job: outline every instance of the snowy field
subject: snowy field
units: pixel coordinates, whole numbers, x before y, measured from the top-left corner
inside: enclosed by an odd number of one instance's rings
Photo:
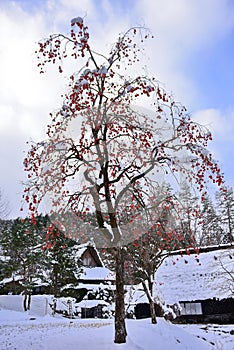
[[[0,350],[84,350],[88,349],[99,350],[123,349],[130,350],[193,350],[234,350],[234,335],[230,335],[230,331],[234,329],[234,325],[222,326],[209,325],[208,327],[201,325],[173,325],[163,319],[158,319],[158,325],[151,325],[149,319],[145,320],[127,320],[127,328],[128,332],[127,343],[119,345],[113,343],[113,320],[85,319],[68,319],[61,317],[43,316],[34,316],[23,312],[0,309]]]

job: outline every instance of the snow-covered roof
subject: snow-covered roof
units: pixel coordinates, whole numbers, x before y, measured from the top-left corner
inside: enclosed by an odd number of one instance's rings
[[[76,251],[76,256],[77,258],[81,258],[84,253],[87,249],[87,244],[82,244],[84,245],[79,245]]]
[[[10,256],[4,255],[0,255],[0,261],[3,262],[7,262],[11,259]]]
[[[73,284],[72,287],[74,289],[82,289],[82,288],[93,291],[97,291],[101,289],[107,289],[108,287],[108,290],[115,290],[116,288],[116,286],[112,284],[105,284],[100,282],[99,284],[93,283],[80,283],[79,281],[79,284],[75,286]],[[65,286],[68,288],[69,288],[69,285]]]
[[[24,282],[25,276],[21,275],[16,275],[12,274],[11,277],[5,278],[0,281],[0,285],[3,286],[6,284],[8,284],[14,282],[19,281],[20,285],[21,284]],[[33,286],[40,286],[45,285],[43,286],[47,286],[50,284],[47,282],[43,282],[41,278],[37,277],[33,277],[31,282],[35,285]],[[43,273],[45,277],[47,276],[45,275],[47,274]]]
[[[107,268],[103,267],[96,267],[88,268],[90,267],[85,267],[84,269],[83,267],[83,272],[80,276],[79,279],[82,280],[87,280],[91,281],[91,280],[110,281],[114,281],[115,279],[115,274]]]
[[[103,300],[82,300],[81,302],[77,303],[76,302],[76,306],[78,306],[82,308],[90,308],[94,307],[98,305],[103,305],[108,306],[109,304]]]
[[[179,301],[188,301],[201,300],[211,298],[217,298],[221,299],[233,296],[234,287],[229,274],[232,274],[232,280],[234,277],[234,248],[230,247],[229,249],[223,249],[196,254],[186,255],[181,256],[177,255],[170,256],[166,258],[156,273],[155,280],[155,295],[160,294],[162,295],[167,303],[172,304]]]
[[[8,278],[5,278],[0,281],[0,285],[4,285],[10,283],[14,281],[14,282],[23,280],[24,277],[21,275],[15,275],[17,276],[12,276]]]

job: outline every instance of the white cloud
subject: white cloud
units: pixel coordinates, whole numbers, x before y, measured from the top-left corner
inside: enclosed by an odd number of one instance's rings
[[[215,136],[221,140],[221,139],[225,139],[225,141],[227,141],[234,142],[233,136],[234,132],[234,111],[231,111],[224,113],[219,110],[215,109],[206,109],[204,110],[200,110],[194,113],[193,116],[193,120],[201,124],[206,126]]]
[[[202,96],[199,96],[199,87],[194,84],[185,74],[184,66],[187,64],[189,58],[196,54],[203,55],[204,50],[206,50],[216,43],[233,30],[234,26],[234,4],[227,0],[163,0],[137,0],[137,7],[138,15],[146,26],[150,28],[155,36],[154,42],[148,44],[147,51],[151,58],[150,65],[160,81],[166,83],[167,88],[172,90],[181,101],[194,107],[196,106],[196,101]]]
[[[86,16],[91,17],[94,15],[95,10],[94,1],[90,0],[84,0],[80,1],[74,0],[51,0],[47,2],[47,10],[50,15],[51,20],[48,20],[48,24],[51,28],[51,32],[55,32],[63,27],[65,31],[69,31],[70,20],[74,17],[80,16],[82,17]],[[53,26],[51,25],[53,22]]]
[[[234,26],[233,5],[229,0],[173,0],[175,1],[167,0],[138,0],[138,9],[142,16],[147,19],[147,25],[155,29],[159,40],[164,41],[166,45],[170,46],[175,50],[175,54],[182,52],[181,47],[185,51],[190,52],[216,41],[230,30]]]
[[[214,158],[218,160],[222,170],[224,173],[226,181],[229,186],[234,186],[234,177],[233,179],[234,167],[233,161],[234,155],[234,137],[233,139],[234,131],[234,111],[228,111],[224,113],[216,109],[206,109],[204,110],[200,110],[193,114],[193,120],[201,124],[206,126],[211,132],[213,137],[213,141],[209,143],[208,147],[212,153]]]
[[[19,190],[18,183],[23,176],[23,171],[20,164],[26,140],[32,138],[36,140],[43,138],[44,133],[50,111],[60,106],[61,100],[60,96],[64,90],[66,81],[62,76],[58,77],[57,70],[53,67],[48,67],[48,72],[42,76],[36,68],[35,43],[40,39],[58,31],[68,33],[70,29],[70,20],[74,17],[87,15],[86,21],[90,29],[91,40],[96,50],[108,53],[119,32],[123,32],[133,25],[145,24],[155,35],[155,39],[149,40],[145,51],[146,55],[142,57],[143,63],[149,64],[149,72],[165,83],[167,88],[172,90],[179,99],[197,110],[196,104],[199,99],[199,90],[195,83],[186,74],[184,70],[184,64],[194,54],[214,44],[224,36],[233,28],[234,20],[233,4],[227,0],[135,0],[130,11],[124,13],[119,3],[111,0],[68,0],[49,0],[35,3],[32,11],[22,8],[19,1],[10,1],[0,2],[0,72],[1,79],[0,90],[0,140],[1,156],[4,161],[6,173],[0,180],[0,186],[6,186],[5,193],[10,192],[11,202],[14,202],[14,194]],[[228,134],[228,138],[232,143],[233,126],[229,125],[234,118],[234,113],[223,114],[223,112],[212,109],[197,112],[194,116],[208,125],[217,137],[223,138]],[[6,175],[10,172],[11,176]]]
[[[5,133],[6,131],[10,132],[12,123],[14,122],[14,111],[12,106],[8,105],[0,105],[0,134]]]
[[[57,79],[57,74],[56,70],[52,68],[47,75],[41,76],[36,66],[37,62],[34,52],[36,48],[36,41],[47,34],[50,28],[46,28],[46,24],[43,20],[43,12],[34,14],[33,16],[27,13],[14,3],[11,4],[11,11],[3,10],[0,15],[0,35],[1,41],[0,62],[0,74],[1,78],[0,93],[0,118],[4,119],[4,110],[8,110],[14,111],[14,124],[18,124],[20,132],[33,136],[37,135],[44,128],[44,124],[48,121],[48,113],[60,103],[60,96],[64,89],[64,81],[62,79]],[[7,123],[2,123],[4,128],[9,124],[9,119]]]

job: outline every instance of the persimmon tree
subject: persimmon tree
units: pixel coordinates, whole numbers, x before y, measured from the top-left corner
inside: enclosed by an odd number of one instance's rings
[[[39,206],[45,196],[51,199],[50,210],[60,213],[67,210],[84,214],[94,211],[98,228],[96,235],[103,246],[113,247],[115,252],[116,291],[115,310],[115,343],[126,343],[126,334],[124,307],[124,261],[123,246],[131,241],[133,221],[137,222],[142,229],[142,233],[147,231],[147,227],[141,225],[139,208],[146,208],[148,204],[149,188],[157,176],[176,176],[182,172],[187,179],[194,182],[201,193],[205,191],[207,178],[221,186],[223,179],[218,166],[206,148],[211,136],[207,129],[193,122],[183,106],[177,103],[160,85],[156,79],[145,74],[134,73],[133,69],[139,62],[142,42],[151,36],[145,28],[135,27],[120,35],[108,54],[96,52],[90,41],[88,28],[81,17],[72,19],[70,35],[54,34],[39,42],[38,56],[40,73],[44,73],[47,64],[58,64],[58,69],[61,74],[64,68],[63,62],[67,58],[74,58],[78,70],[70,76],[68,91],[63,97],[63,106],[51,114],[51,120],[47,130],[47,138],[43,141],[32,145],[24,164],[29,177],[24,196],[32,214],[36,215]],[[129,208],[133,214],[129,222],[121,224],[121,218],[126,210],[124,203],[133,201]],[[136,107],[137,101],[146,105],[150,110]],[[129,76],[130,68],[133,73]]]
[[[155,276],[157,270],[160,266],[165,258],[174,250],[187,248],[195,246],[195,237],[192,230],[184,230],[183,224],[187,211],[185,208],[181,207],[181,203],[180,198],[173,194],[169,185],[165,184],[156,184],[155,182],[151,195],[148,199],[147,208],[142,211],[142,220],[148,228],[148,231],[142,234],[142,229],[139,233],[139,226],[135,221],[132,229],[136,238],[126,246],[126,260],[125,262],[128,278],[132,279],[133,282],[141,285],[149,302],[152,323],[157,323],[156,317],[154,287],[156,281]],[[196,215],[196,207],[190,209],[190,215]]]
[[[153,324],[157,323],[156,317],[154,295],[154,283],[155,273],[167,255],[165,253],[176,248],[180,240],[180,236],[176,231],[176,219],[173,212],[175,201],[172,197],[169,189],[164,186],[159,186],[153,190],[154,195],[149,198],[149,202],[146,210],[143,211],[144,218],[141,219],[146,223],[146,227],[149,227],[148,231],[143,234],[141,230],[139,233],[139,227],[136,222],[133,228],[136,239],[129,243],[126,247],[127,255],[126,253],[125,269],[130,277],[133,279],[134,283],[141,284],[150,306],[151,320]]]

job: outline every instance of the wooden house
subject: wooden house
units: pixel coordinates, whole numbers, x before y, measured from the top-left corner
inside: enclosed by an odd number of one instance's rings
[[[91,242],[85,244],[79,245],[79,248],[77,252],[77,258],[79,258],[82,262],[83,266],[91,268],[96,267],[104,267],[104,265],[98,252],[94,244]]]
[[[115,284],[115,274],[107,268],[105,267],[101,258],[94,244],[92,242],[80,246],[78,251],[77,256],[82,262],[83,266],[83,271],[79,277],[79,285],[82,284],[88,285],[89,284],[99,285],[100,283],[107,284]]]

